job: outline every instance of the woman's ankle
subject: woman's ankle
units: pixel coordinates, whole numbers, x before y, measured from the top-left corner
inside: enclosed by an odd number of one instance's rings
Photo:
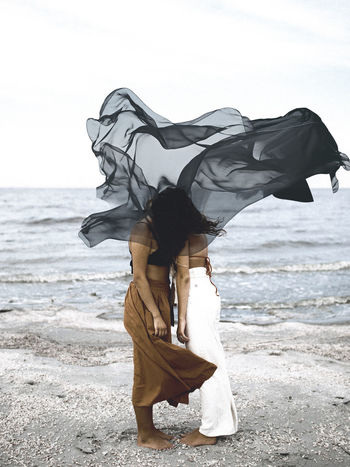
[[[139,429],[138,434],[138,439],[143,442],[144,442],[155,436],[155,429],[150,428],[150,429],[140,431]]]

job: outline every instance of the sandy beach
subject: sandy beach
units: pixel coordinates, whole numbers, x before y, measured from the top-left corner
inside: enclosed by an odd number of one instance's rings
[[[139,464],[147,466],[316,466],[348,466],[350,461],[349,424],[350,404],[350,325],[311,325],[290,322],[266,326],[220,323],[220,332],[226,353],[228,369],[239,418],[239,430],[234,436],[220,438],[215,446],[191,448],[178,443],[179,434],[192,430],[200,424],[199,391],[192,393],[189,406],[170,407],[166,402],[155,405],[155,424],[175,437],[174,449],[158,452],[136,446],[136,425],[130,399],[133,371],[131,341],[120,320],[107,320],[90,313],[78,312],[63,308],[55,310],[23,312],[19,310],[1,311],[0,316],[1,335],[0,348],[0,466],[134,466]]]

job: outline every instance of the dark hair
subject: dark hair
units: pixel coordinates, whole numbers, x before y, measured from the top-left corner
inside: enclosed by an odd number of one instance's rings
[[[168,187],[157,194],[148,204],[146,212],[151,217],[153,230],[155,230],[159,247],[169,259],[174,259],[179,253],[184,246],[187,239],[190,234],[206,234],[219,236],[227,231],[217,227],[220,221],[219,219],[211,220],[199,212],[191,200],[183,189],[175,187]]]

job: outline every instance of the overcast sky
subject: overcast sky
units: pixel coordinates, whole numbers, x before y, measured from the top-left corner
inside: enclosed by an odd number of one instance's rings
[[[85,126],[87,117],[97,117],[104,98],[113,90],[120,87],[129,87],[153,110],[174,122],[187,121],[219,107],[233,107],[249,118],[267,118],[280,116],[297,107],[308,107],[317,113],[333,135],[341,151],[350,155],[349,109],[350,105],[350,6],[349,0],[173,0],[27,0],[0,0],[0,30],[2,66],[0,75],[1,133],[0,186],[95,187],[104,180],[91,149]],[[330,186],[329,175],[319,175],[309,179],[311,187]],[[340,168],[337,175],[341,187],[350,187],[350,173]]]

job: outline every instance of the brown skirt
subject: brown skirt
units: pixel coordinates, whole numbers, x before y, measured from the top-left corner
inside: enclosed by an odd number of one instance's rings
[[[188,394],[201,386],[216,370],[216,365],[205,360],[186,349],[171,343],[171,332],[169,294],[170,290],[168,282],[158,281],[148,279],[156,303],[168,329],[167,335],[161,338],[154,336],[153,318],[141,298],[133,281],[129,284],[124,303],[124,324],[125,328],[133,340],[134,374],[132,401],[134,406],[149,406],[166,399],[170,405],[177,406],[179,402],[188,404]]]

